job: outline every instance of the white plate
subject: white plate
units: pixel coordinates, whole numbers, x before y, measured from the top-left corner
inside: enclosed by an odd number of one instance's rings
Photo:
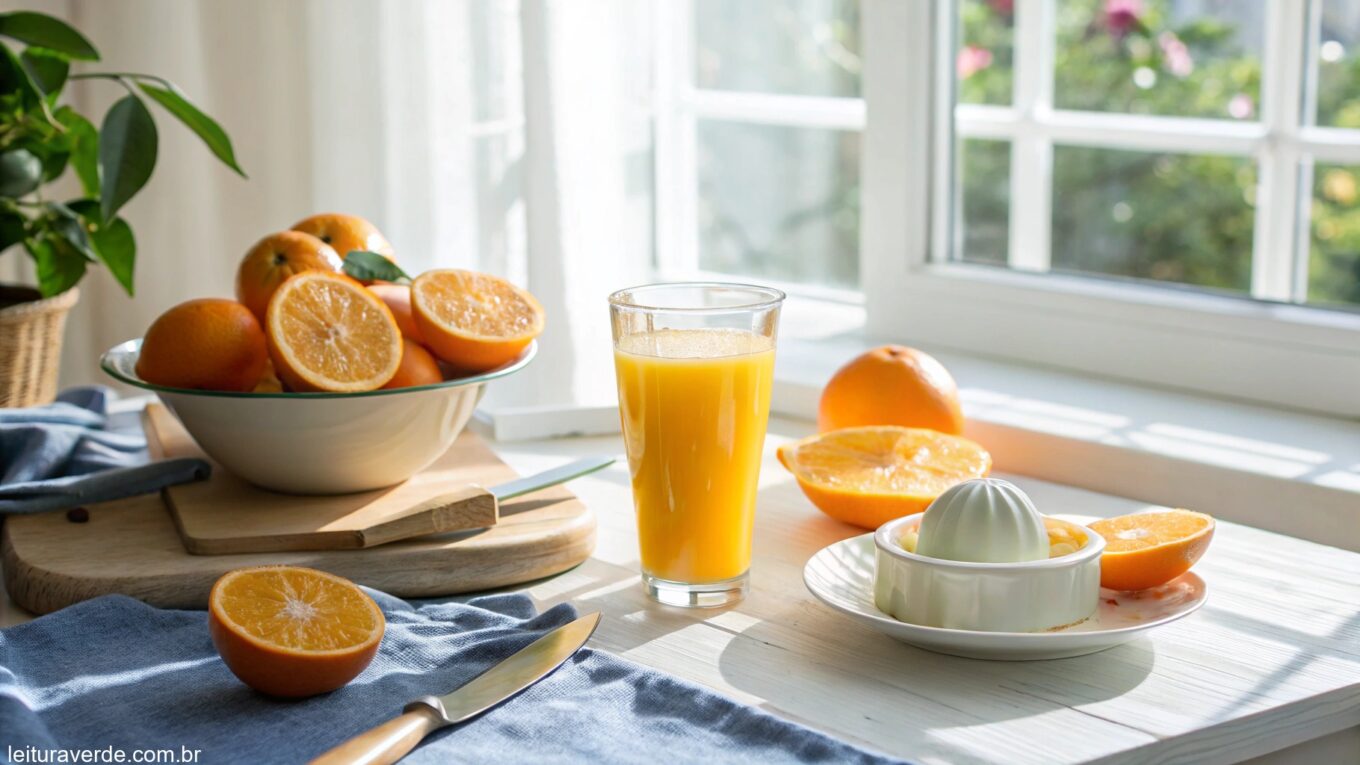
[[[872,534],[865,534],[830,545],[813,556],[804,568],[804,582],[813,595],[831,608],[903,642],[932,651],[971,658],[1001,660],[1029,660],[1063,658],[1096,652],[1127,642],[1143,632],[1191,614],[1203,604],[1207,595],[1205,582],[1194,573],[1187,573],[1164,585],[1135,593],[1101,590],[1101,601],[1096,615],[1077,625],[1052,631],[1032,633],[983,632],[929,627],[900,622],[879,610],[874,602],[875,549]]]

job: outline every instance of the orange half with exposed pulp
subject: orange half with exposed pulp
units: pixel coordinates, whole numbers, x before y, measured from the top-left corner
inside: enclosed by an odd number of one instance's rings
[[[360,392],[374,390],[384,385],[396,374],[402,359],[402,336],[388,307],[380,298],[354,280],[342,274],[314,270],[301,272],[287,279],[274,293],[267,312],[266,331],[270,355],[279,377],[294,391]]]
[[[842,429],[810,437],[778,448],[778,458],[795,476],[805,495],[821,510],[834,518],[865,528],[875,528],[892,519],[920,512],[945,490],[964,480],[986,476],[991,469],[991,456],[980,445],[968,439],[932,430],[891,426],[874,426]]]
[[[474,372],[490,370],[514,360],[544,329],[545,315],[541,306],[531,293],[499,277],[465,270],[446,269],[423,272],[411,284],[411,302],[415,321],[425,345],[439,358],[460,370]]]
[[[1089,528],[1106,539],[1106,547],[1101,559],[1101,586],[1117,590],[1141,590],[1167,583],[1189,570],[1207,550],[1215,529],[1214,519],[1207,514],[1181,509],[1167,511],[1131,514],[1089,523]]]
[[[332,574],[301,567],[267,566],[229,571],[214,584],[209,599],[209,624],[211,639],[230,670],[247,685],[267,694],[285,697],[309,696],[339,688],[362,672],[376,654],[385,629],[385,618],[375,602],[352,582]]]

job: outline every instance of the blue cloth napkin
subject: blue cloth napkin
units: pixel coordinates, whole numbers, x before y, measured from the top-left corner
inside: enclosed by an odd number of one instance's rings
[[[148,462],[145,437],[139,432],[118,432],[108,429],[108,403],[115,397],[111,390],[101,386],[69,388],[61,393],[55,403],[37,407],[0,410],[0,515],[52,511],[153,492],[171,485],[205,479],[212,469],[205,460],[184,458]]]
[[[388,619],[378,657],[358,678],[335,692],[299,701],[278,701],[252,691],[230,674],[210,643],[205,612],[156,609],[125,596],[103,596],[0,632],[0,760],[10,751],[72,747],[123,750],[130,762],[135,749],[200,750],[197,763],[301,763],[398,714],[410,699],[445,693],[577,615],[567,603],[536,615],[530,598],[516,594],[490,595],[463,603],[413,604],[370,590]],[[403,762],[683,763],[885,762],[889,761],[681,680],[587,647],[542,681],[479,718],[432,735]]]

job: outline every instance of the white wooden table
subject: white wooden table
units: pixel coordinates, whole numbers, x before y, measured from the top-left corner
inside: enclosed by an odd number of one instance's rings
[[[771,425],[758,508],[751,595],[725,611],[696,611],[663,607],[648,600],[641,590],[627,467],[617,466],[572,484],[599,516],[597,553],[575,570],[524,588],[543,608],[564,601],[606,614],[592,644],[697,682],[868,748],[923,762],[978,763],[1161,762],[1236,762],[1333,734],[1314,759],[1325,762],[1360,761],[1360,555],[1230,523],[1220,523],[1211,549],[1196,569],[1209,585],[1209,600],[1200,612],[1118,648],[1076,659],[1020,663],[989,662],[938,655],[905,645],[847,620],[816,601],[802,585],[802,567],[814,551],[861,531],[824,517],[807,502],[773,456],[775,446],[810,429],[806,423],[777,421]],[[496,450],[521,473],[546,468],[568,457],[621,451],[618,437],[500,444]],[[1144,508],[1141,504],[1010,475],[1044,511],[1108,516]],[[7,602],[0,609],[0,625],[28,618]],[[1307,748],[1293,748],[1284,760],[1303,758]]]

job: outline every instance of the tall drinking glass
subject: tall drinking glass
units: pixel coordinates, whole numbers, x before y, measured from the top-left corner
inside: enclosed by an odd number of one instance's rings
[[[757,484],[770,405],[777,323],[784,293],[764,287],[717,283],[679,283],[642,286],[613,293],[610,302],[619,402],[636,508],[643,583],[649,595],[663,604],[685,606],[719,606],[742,599],[747,591]]]

